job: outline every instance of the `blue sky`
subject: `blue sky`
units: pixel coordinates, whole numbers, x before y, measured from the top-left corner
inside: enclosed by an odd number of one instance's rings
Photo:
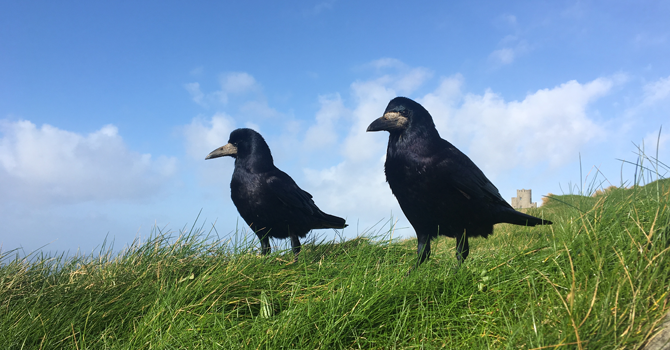
[[[278,167],[291,175],[325,212],[348,218],[345,237],[354,237],[381,220],[398,219],[397,236],[414,236],[385,182],[382,168],[387,134],[364,132],[368,124],[380,116],[390,99],[401,94],[419,101],[432,113],[440,134],[473,158],[509,201],[520,188],[532,188],[535,202],[548,193],[564,193],[580,181],[580,155],[583,175],[592,180],[596,165],[613,186],[632,181],[633,170],[616,159],[636,160],[634,143],[655,151],[659,129],[664,126],[658,149],[660,159],[668,163],[670,107],[670,2],[666,1],[535,1],[403,2],[294,1],[289,3],[144,1],[93,2],[5,1],[0,6],[0,247],[4,253],[10,249],[90,252],[108,236],[119,249],[138,236],[146,237],[154,225],[174,230],[191,225],[201,210],[200,222],[224,235],[244,225],[229,197],[233,158],[203,161],[208,152],[226,143],[231,130],[240,127],[253,127],[267,139]],[[333,230],[317,233],[332,238]]]

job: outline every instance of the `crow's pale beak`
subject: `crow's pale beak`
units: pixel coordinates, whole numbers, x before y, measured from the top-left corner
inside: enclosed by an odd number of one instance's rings
[[[374,131],[390,131],[406,129],[409,122],[408,119],[397,112],[386,112],[382,117],[377,119],[370,124],[367,129],[367,132]]]
[[[205,160],[210,159],[226,156],[230,156],[234,158],[236,157],[237,153],[237,149],[233,144],[229,143],[215,150],[208,154]]]

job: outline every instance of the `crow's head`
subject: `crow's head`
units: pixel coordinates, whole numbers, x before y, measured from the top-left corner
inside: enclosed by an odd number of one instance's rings
[[[270,150],[267,144],[261,135],[252,129],[242,128],[235,130],[231,133],[227,144],[216,149],[207,155],[206,160],[220,157],[229,156],[243,159],[253,155],[254,157],[261,158],[267,158],[272,159]]]
[[[426,109],[418,103],[408,98],[402,97],[396,97],[390,101],[382,117],[379,118],[372,122],[367,129],[368,132],[373,131],[387,131],[391,133],[403,133],[406,129],[428,128],[434,129],[434,124],[432,118]]]

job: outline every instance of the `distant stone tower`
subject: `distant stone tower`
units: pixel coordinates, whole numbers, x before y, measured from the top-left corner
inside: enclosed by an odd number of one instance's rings
[[[517,191],[517,197],[512,197],[512,207],[516,209],[525,208],[537,208],[537,202],[532,202],[531,195],[531,189],[522,189]]]

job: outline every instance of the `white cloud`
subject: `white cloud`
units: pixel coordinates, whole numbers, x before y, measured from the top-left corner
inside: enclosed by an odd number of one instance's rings
[[[345,217],[354,232],[361,232],[383,219],[389,220],[392,216],[399,218],[403,218],[401,210],[386,181],[383,168],[385,148],[381,147],[378,157],[367,163],[354,162],[346,160],[335,166],[325,169],[305,169],[305,188],[310,189],[316,203],[321,209],[331,214]],[[368,135],[372,137],[382,138],[382,135]],[[400,226],[404,227],[408,226],[405,220]],[[357,230],[356,226],[357,222],[361,225]]]
[[[513,49],[509,48],[502,48],[504,49],[499,49],[494,51],[490,54],[490,58],[497,62],[498,62],[504,65],[509,64],[513,62],[515,58],[515,53]]]
[[[667,142],[670,141],[670,136],[667,132],[663,133],[661,129],[660,136],[658,131],[651,132],[646,135],[644,139],[644,144],[647,151],[652,147],[655,150],[657,146],[661,149],[664,148]]]
[[[318,3],[312,7],[313,8],[307,10],[303,10],[303,15],[306,16],[315,16],[320,14],[326,11],[332,10],[335,0],[326,0],[328,1],[323,1]]]
[[[642,103],[643,106],[649,106],[657,103],[663,101],[670,101],[670,75],[666,78],[661,78],[657,81],[650,83],[646,84],[643,88],[644,92],[644,99]]]
[[[670,105],[670,76],[664,78],[662,77],[655,81],[647,83],[642,86],[642,94],[638,104],[632,106],[626,109],[620,122],[622,130],[629,131],[640,126],[640,118],[644,118],[646,124],[655,124],[657,127],[664,124],[667,119],[667,112]]]
[[[501,19],[505,22],[510,25],[515,25],[517,24],[517,20],[516,16],[510,14],[506,14],[501,16]]]
[[[386,57],[388,58],[383,58],[375,60],[374,60],[368,64],[370,66],[374,68],[380,70],[378,69],[392,68],[399,69],[406,68],[406,64],[399,60],[394,58],[390,58]]]
[[[237,93],[235,94],[243,93],[255,90],[259,87],[254,77],[249,74],[245,72],[233,72],[225,75],[221,78],[222,91],[226,93]]]
[[[449,113],[462,98],[463,94],[461,90],[464,78],[459,74],[454,75],[454,76],[446,78],[442,78],[437,88],[432,92],[425,95],[422,100],[422,105],[429,110],[440,110],[444,113]],[[438,120],[445,120],[443,117]]]
[[[198,82],[189,83],[184,85],[194,102],[204,107],[214,106],[215,108],[219,108],[223,105],[228,105],[229,99],[234,96],[236,104],[234,104],[238,109],[240,114],[235,117],[243,120],[247,123],[259,118],[277,118],[284,117],[284,115],[269,106],[262,87],[253,76],[245,72],[231,72],[221,75],[219,80],[221,89],[210,92],[203,92]]]
[[[203,93],[198,82],[188,83],[183,86],[189,93],[194,102],[204,107],[208,107],[208,103],[221,104],[227,104],[231,94],[236,95],[241,95],[250,93],[254,93],[262,99],[262,87],[257,82],[253,76],[245,72],[231,72],[221,75],[219,81],[222,89],[207,93]]]
[[[392,72],[391,74],[387,74],[377,79],[378,82],[385,81],[394,83],[393,87],[401,93],[408,93],[415,90],[415,89],[433,76],[433,72],[427,68],[419,67],[410,67],[400,60],[393,58],[382,58],[373,61],[367,64],[363,64],[361,68],[368,70],[370,67],[378,72],[376,73],[387,72]]]
[[[608,93],[615,83],[609,78],[600,78],[585,84],[570,81],[552,89],[543,89],[527,95],[524,100],[506,102],[497,94],[489,90],[482,95],[467,94],[460,106],[444,114],[454,117],[446,122],[454,126],[446,132],[462,145],[467,144],[471,156],[481,162],[480,167],[492,174],[519,166],[529,166],[547,162],[554,168],[564,164],[575,156],[583,145],[596,138],[604,136],[605,130],[589,117],[588,108],[591,103]],[[433,109],[434,116],[442,111]]]
[[[583,1],[575,1],[567,6],[566,8],[561,11],[561,16],[570,19],[581,19],[588,15],[592,10],[587,2]]]
[[[316,123],[306,130],[304,143],[305,149],[312,151],[321,150],[325,148],[335,147],[338,138],[337,121],[345,117],[350,113],[344,106],[341,96],[338,94],[327,96],[318,96],[321,107],[315,117]]]
[[[198,76],[202,75],[204,71],[204,67],[202,66],[198,66],[194,68],[189,72],[189,74],[194,76]]]
[[[260,133],[262,132],[260,125],[256,123],[247,121],[244,126],[245,128],[249,128],[254,130]]]
[[[47,124],[38,127],[26,119],[14,122],[0,120],[0,132],[4,135],[0,139],[0,192],[19,201],[39,204],[50,203],[75,203],[93,200],[128,199],[140,199],[155,195],[171,180],[176,170],[176,158],[161,156],[155,159],[149,154],[140,154],[128,149],[115,126],[107,125],[92,133],[85,135],[63,130]]]
[[[230,134],[235,128],[235,123],[233,119],[224,113],[217,113],[208,120],[204,120],[201,118],[194,118],[190,124],[184,127],[184,132],[187,154],[195,160],[204,160],[205,156],[215,149],[227,143]]]
[[[493,51],[489,56],[489,60],[493,61],[495,64],[504,65],[510,64],[514,62],[518,57],[524,55],[530,50],[529,46],[526,41],[520,39],[515,36],[508,35],[501,41],[501,45],[505,47]]]
[[[493,25],[502,30],[517,29],[518,20],[516,16],[512,14],[506,13],[507,14],[502,14],[494,18],[492,22]]]
[[[282,114],[269,106],[265,98],[259,98],[259,99],[247,101],[240,106],[240,112],[246,116],[250,118],[279,118]]]
[[[652,34],[644,33],[638,33],[633,39],[633,43],[639,46],[645,47],[646,46],[660,46],[665,44],[668,40],[668,34],[665,33],[661,34],[656,33]]]
[[[654,159],[658,156],[659,161],[667,163],[668,144],[670,144],[670,135],[667,131],[663,132],[660,128],[659,131],[650,132],[644,137],[643,144],[639,145],[639,147],[643,148],[644,152],[649,159]],[[660,166],[659,172],[661,176],[667,177],[667,171],[670,170],[667,166]]]
[[[199,83],[195,82],[193,83],[189,83],[184,85],[184,86],[191,96],[194,102],[200,105],[204,105],[204,100],[205,96],[203,92],[201,91]]]
[[[252,92],[260,93],[261,87],[256,81],[254,77],[245,72],[231,72],[223,75],[220,77],[221,90],[215,91],[210,94],[212,98],[224,104],[228,103],[229,97],[231,94],[240,95]]]
[[[401,76],[393,86],[400,94],[409,94],[421,86],[433,76],[433,73],[429,70],[424,68],[418,67],[410,70],[405,74]]]

